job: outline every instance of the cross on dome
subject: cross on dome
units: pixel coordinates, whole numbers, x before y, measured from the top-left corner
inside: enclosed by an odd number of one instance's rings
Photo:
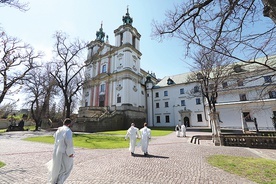
[[[103,23],[102,21],[101,23],[101,29],[100,27],[99,31],[96,32],[96,40],[99,41],[104,42],[105,33],[103,31],[103,27],[102,29]]]
[[[132,25],[133,20],[134,19],[130,17],[128,5],[127,7],[127,11],[126,16],[123,16],[122,21],[123,21],[123,25]]]

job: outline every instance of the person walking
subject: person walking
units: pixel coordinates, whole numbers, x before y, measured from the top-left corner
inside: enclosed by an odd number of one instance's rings
[[[25,119],[26,121],[28,117],[27,114],[23,114],[22,117],[21,121],[18,123],[18,126],[19,130],[24,131],[24,129]]]
[[[147,123],[144,123],[144,126],[141,130],[140,128],[141,138],[141,147],[142,151],[146,157],[147,154],[148,156],[148,147],[149,141],[151,138],[151,128],[150,130],[147,126]]]
[[[180,131],[181,129],[180,125],[177,124],[175,128],[177,138],[178,137],[180,137]]]
[[[184,124],[182,124],[181,127],[182,136],[185,137],[186,137],[186,128]]]
[[[70,128],[71,124],[71,120],[67,117],[63,122],[63,126],[58,128],[54,135],[55,140],[54,145],[53,157],[51,161],[51,164],[48,165],[49,173],[49,180],[51,184],[63,184],[65,181],[69,176],[72,170],[73,166],[74,149],[73,147],[72,132]]]
[[[130,139],[129,148],[130,152],[131,150],[131,154],[133,157],[135,150],[136,142],[137,138],[140,138],[139,131],[139,129],[135,127],[135,124],[133,123],[131,123],[131,126],[127,131],[125,138],[125,141],[128,137]]]

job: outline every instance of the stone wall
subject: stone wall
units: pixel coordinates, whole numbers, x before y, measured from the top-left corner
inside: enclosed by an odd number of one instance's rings
[[[131,123],[134,122],[138,128],[142,128],[144,123],[146,119],[146,113],[143,111],[136,110],[130,109],[132,110],[127,110],[123,109],[125,110],[117,110],[111,113],[112,114],[107,114],[102,117],[98,118],[92,117],[78,117],[72,128],[73,131],[86,132],[98,132],[102,131],[119,130],[127,129],[129,128]]]

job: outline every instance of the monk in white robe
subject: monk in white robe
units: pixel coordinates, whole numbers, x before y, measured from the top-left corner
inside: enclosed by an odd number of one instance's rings
[[[141,146],[142,152],[145,154],[143,155],[148,155],[148,147],[149,141],[151,138],[151,128],[150,130],[147,126],[147,123],[144,123],[144,126],[141,130],[140,128],[141,138]]]
[[[132,123],[130,128],[128,129],[126,134],[125,139],[129,138],[130,139],[129,150],[131,151],[131,155],[135,155],[134,154],[136,143],[137,138],[140,138],[139,131],[139,129],[135,127],[135,125],[136,124]]]
[[[181,127],[182,136],[185,137],[186,137],[186,128],[184,124],[182,124]]]
[[[176,125],[175,130],[177,138],[178,137],[180,137],[180,133],[181,129],[180,125]]]
[[[48,165],[49,171],[49,180],[51,184],[63,184],[68,177],[73,167],[74,147],[73,149],[72,132],[70,128],[71,122],[71,120],[69,119],[65,119],[63,123],[63,126],[58,128],[54,135],[55,139],[55,142],[53,154],[52,163]]]

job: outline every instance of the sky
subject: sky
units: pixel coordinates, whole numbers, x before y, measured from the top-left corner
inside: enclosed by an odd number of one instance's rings
[[[18,0],[21,2],[29,2],[29,10],[24,12],[12,7],[4,6],[0,6],[0,27],[10,36],[16,37],[20,39],[24,42],[30,44],[35,50],[44,52],[45,55],[44,60],[50,60],[55,40],[53,36],[56,31],[62,31],[69,35],[72,40],[76,38],[89,42],[95,40],[97,32],[103,22],[103,30],[109,37],[109,43],[115,46],[114,30],[123,24],[122,18],[126,13],[128,6],[130,15],[133,19],[133,25],[141,35],[140,42],[140,50],[142,54],[141,61],[141,67],[143,70],[155,73],[157,78],[161,79],[165,77],[179,74],[191,71],[190,65],[186,63],[192,63],[191,59],[185,57],[184,47],[180,40],[174,38],[162,40],[164,42],[159,42],[151,37],[153,20],[160,22],[164,21],[166,11],[174,9],[174,6],[183,2],[183,0],[102,0],[98,1],[94,0],[80,0],[76,1],[70,0]]]
[[[77,1],[69,0],[25,0],[21,2],[29,2],[29,10],[25,12],[19,10],[11,7],[0,7],[0,26],[5,30],[8,35],[16,37],[29,44],[37,50],[43,51],[46,59],[50,59],[54,41],[53,34],[57,31],[62,31],[69,35],[71,39],[78,38],[85,41],[91,41],[96,39],[96,32],[100,27],[102,21],[105,34],[109,36],[109,43],[115,46],[114,34],[114,30],[123,24],[122,18],[126,13],[128,6],[130,15],[133,19],[133,25],[141,35],[140,44],[140,50],[142,54],[141,61],[141,68],[147,71],[156,73],[157,78],[162,78],[166,76],[175,75],[189,71],[188,67],[183,61],[184,57],[183,52],[184,49],[179,40],[175,39],[170,39],[160,42],[151,38],[152,24],[152,20],[163,21],[165,18],[165,12],[170,9],[174,9],[174,5],[181,3],[181,0],[120,0],[103,0],[99,1],[93,0],[81,0]]]
[[[0,27],[10,36],[16,37],[20,39],[24,42],[30,44],[35,50],[44,52],[44,59],[50,61],[54,43],[53,35],[57,31],[62,31],[69,35],[72,40],[76,38],[89,42],[96,39],[96,31],[98,31],[102,23],[105,34],[109,36],[109,43],[115,46],[115,41],[114,30],[124,23],[122,21],[122,16],[125,16],[128,6],[130,15],[133,19],[133,25],[141,35],[140,44],[140,50],[142,54],[141,61],[141,67],[143,70],[155,73],[157,78],[174,75],[190,71],[189,67],[183,61],[184,57],[183,52],[184,49],[179,40],[175,39],[168,39],[161,42],[151,38],[153,20],[162,21],[165,19],[165,11],[175,8],[173,7],[183,1],[179,0],[104,0],[99,1],[93,0],[81,0],[77,1],[69,0],[20,0],[20,2],[29,2],[29,10],[24,12],[9,6],[0,7]],[[23,108],[23,100],[21,97],[17,104],[17,109]],[[20,98],[16,96],[9,97],[5,97],[16,100]]]

